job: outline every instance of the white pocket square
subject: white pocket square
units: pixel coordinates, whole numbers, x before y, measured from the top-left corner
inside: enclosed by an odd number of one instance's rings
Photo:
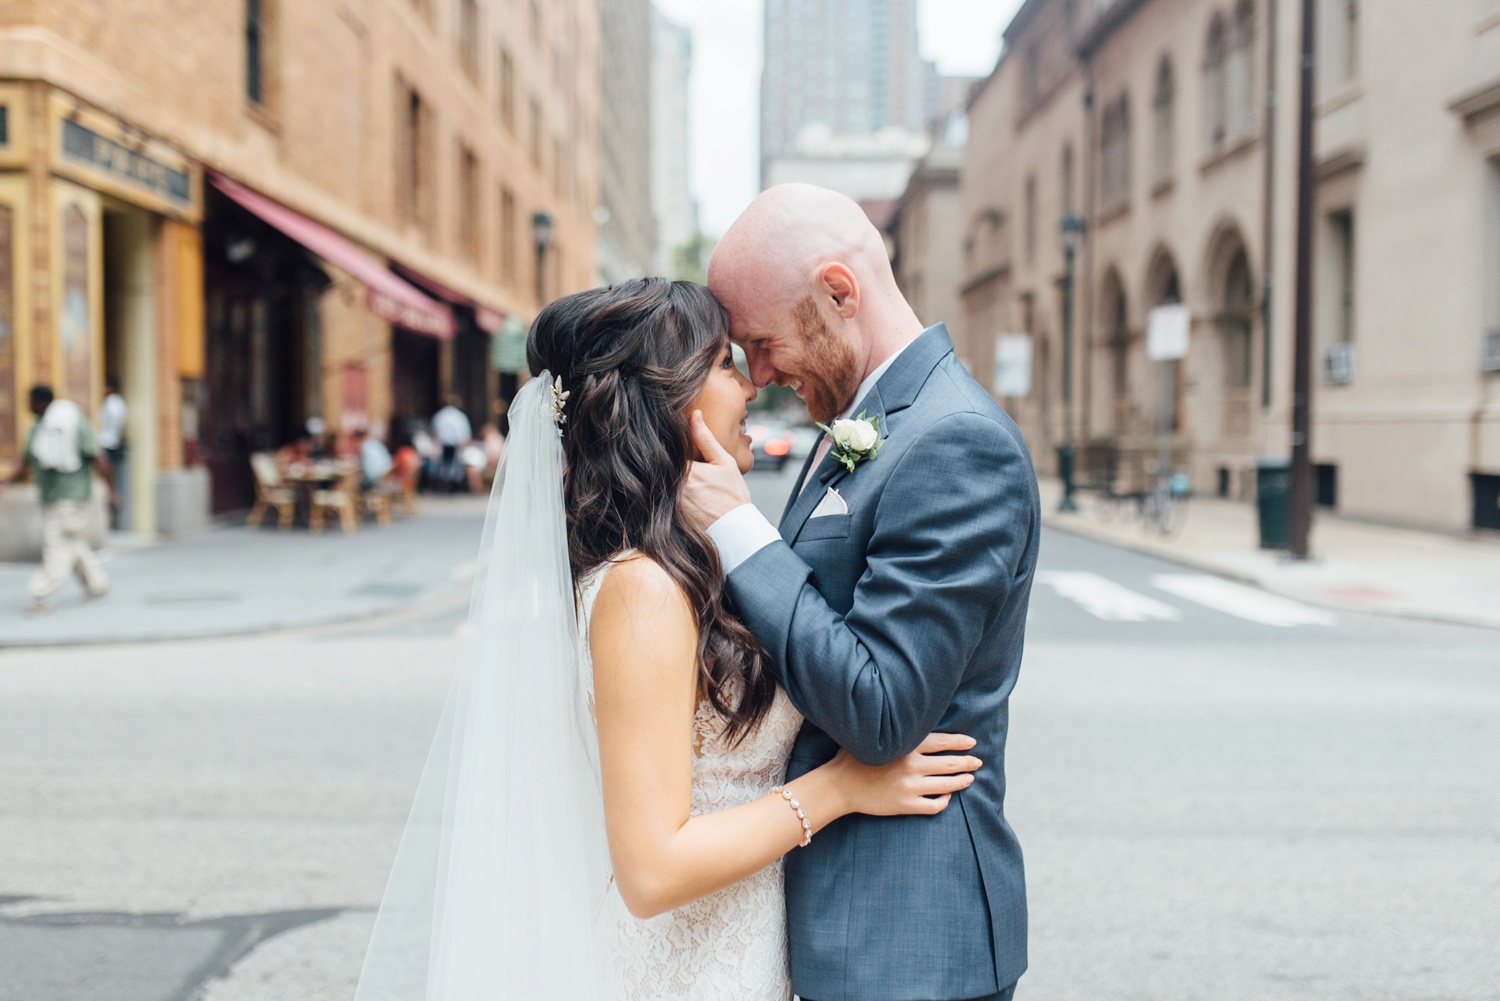
[[[835,488],[829,487],[821,500],[810,516],[810,519],[829,516],[848,514],[849,507]]]

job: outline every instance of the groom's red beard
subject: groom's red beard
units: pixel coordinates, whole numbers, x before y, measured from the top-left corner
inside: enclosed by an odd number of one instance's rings
[[[851,405],[860,381],[859,364],[852,347],[829,328],[819,312],[813,297],[807,295],[793,307],[792,315],[802,346],[802,353],[798,366],[802,371],[796,376],[802,383],[801,395],[814,421],[828,425]]]

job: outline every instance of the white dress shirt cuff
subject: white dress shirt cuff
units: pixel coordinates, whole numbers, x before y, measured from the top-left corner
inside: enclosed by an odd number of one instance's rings
[[[707,533],[718,550],[726,577],[761,549],[781,538],[778,531],[753,504],[747,503],[728,512],[709,527]]]

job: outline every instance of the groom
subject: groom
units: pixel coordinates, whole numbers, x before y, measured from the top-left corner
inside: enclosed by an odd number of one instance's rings
[[[1015,424],[958,362],[944,325],[924,328],[895,283],[882,238],[852,200],[808,185],[782,185],[760,195],[721,240],[710,262],[708,284],[729,313],[733,340],[744,349],[754,383],[791,385],[819,423],[862,417],[878,429],[879,447],[867,427],[842,425],[839,443],[826,436],[805,467],[777,529],[759,514],[734,463],[697,418],[694,433],[708,462],[695,464],[683,507],[718,546],[735,608],[777,662],[781,683],[807,720],[790,757],[789,780],[830,759],[841,745],[869,764],[889,762],[912,751],[931,730],[969,734],[985,766],[937,817],[847,817],[787,857],[785,873],[793,986],[809,1001],[1008,1001],[1026,965],[1026,905],[1020,847],[1003,814],[1008,698],[1016,681],[1039,535],[1039,501],[1029,453]]]

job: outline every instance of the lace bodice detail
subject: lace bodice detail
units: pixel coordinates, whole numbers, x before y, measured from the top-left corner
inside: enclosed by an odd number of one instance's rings
[[[599,916],[609,955],[605,973],[611,1001],[788,1001],[790,997],[782,868],[780,860],[745,880],[667,914],[646,921],[631,916],[612,886]],[[803,720],[779,687],[770,714],[736,745],[725,738],[726,720],[704,699],[695,712],[691,810],[695,816],[737,806],[763,796],[783,780],[788,755]],[[606,569],[585,582],[580,595],[580,687],[591,708],[593,700],[593,670],[588,648],[588,621]]]

